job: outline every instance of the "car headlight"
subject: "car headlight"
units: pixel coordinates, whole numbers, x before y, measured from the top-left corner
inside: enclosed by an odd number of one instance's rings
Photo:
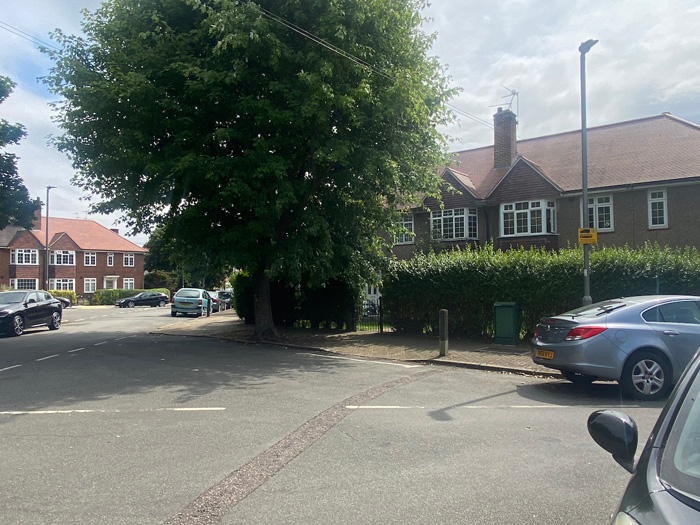
[[[611,524],[612,525],[639,525],[639,522],[629,515],[623,512],[619,512],[615,517]]]
[[[0,310],[0,317],[3,317],[11,313],[9,310]]]

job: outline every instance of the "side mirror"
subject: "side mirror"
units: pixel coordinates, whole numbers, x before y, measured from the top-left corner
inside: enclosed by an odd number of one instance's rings
[[[624,413],[608,410],[599,410],[589,415],[587,426],[589,433],[596,443],[611,454],[615,460],[629,472],[634,474],[634,457],[638,442],[638,429],[634,420]]]

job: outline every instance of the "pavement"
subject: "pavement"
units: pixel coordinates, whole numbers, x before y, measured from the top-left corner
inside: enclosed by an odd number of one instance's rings
[[[553,377],[559,377],[558,371],[534,364],[530,357],[529,344],[510,345],[498,345],[487,342],[467,339],[449,339],[446,356],[440,356],[438,336],[425,335],[409,335],[393,332],[382,333],[367,331],[348,332],[327,330],[277,328],[284,342],[272,341],[264,343],[291,347],[312,349],[342,355],[385,360],[423,362],[427,363]],[[247,325],[236,315],[234,309],[222,312],[214,313],[209,317],[194,318],[155,329],[154,333],[173,335],[182,335],[230,340],[246,344],[258,344],[252,340],[254,329],[252,325]]]

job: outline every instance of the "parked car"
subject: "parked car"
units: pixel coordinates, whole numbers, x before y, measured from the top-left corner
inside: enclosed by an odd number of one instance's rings
[[[72,303],[71,303],[70,299],[58,296],[54,298],[58,299],[61,303],[63,308],[67,308],[71,306]]]
[[[232,308],[232,304],[233,292],[225,290],[219,290],[218,293],[218,300],[220,305],[220,309],[226,310]]]
[[[134,296],[121,299],[119,299],[115,302],[115,305],[121,308],[132,308],[136,306],[140,306],[163,307],[167,305],[169,301],[168,295],[160,292],[142,292]]]
[[[631,524],[683,524],[700,523],[700,351],[691,362],[668,400],[655,425],[635,467],[634,460],[638,439],[637,426],[633,419],[624,413],[608,410],[596,411],[588,418],[588,432],[598,444],[613,455],[614,459],[633,474],[613,518],[613,525]]]
[[[191,314],[195,314],[196,316],[207,315],[211,314],[211,300],[209,294],[206,290],[195,288],[182,288],[176,292],[173,298],[171,306],[171,316],[174,317],[179,313],[186,315]]]
[[[17,290],[13,291],[0,292],[0,330],[7,332],[9,335],[18,336],[27,328],[47,325],[50,330],[60,329],[62,317],[62,303],[48,292],[41,290]]]
[[[212,304],[211,312],[218,312],[220,308],[218,296],[218,292],[214,291],[208,291],[207,293],[209,294]]]
[[[625,395],[644,400],[654,400],[666,396],[700,346],[700,296],[639,296],[604,301],[570,311],[554,317],[544,318],[537,326],[531,345],[531,357],[535,363],[559,370],[566,379],[576,382],[591,382],[598,378],[618,381]]]

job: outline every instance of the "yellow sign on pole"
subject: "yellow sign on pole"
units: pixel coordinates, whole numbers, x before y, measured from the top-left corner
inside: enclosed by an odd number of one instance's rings
[[[579,244],[597,244],[597,228],[580,228],[578,231],[578,240]]]

